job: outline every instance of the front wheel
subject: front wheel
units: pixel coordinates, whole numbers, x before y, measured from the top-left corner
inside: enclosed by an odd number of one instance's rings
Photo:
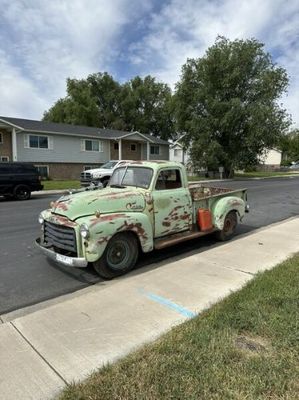
[[[31,195],[31,191],[29,187],[26,185],[17,185],[14,190],[14,197],[18,200],[26,200],[30,199]]]
[[[128,233],[120,233],[112,237],[108,243],[106,248],[101,258],[93,263],[94,268],[101,277],[105,279],[111,279],[118,276],[122,275],[133,269],[136,263],[138,256],[138,245],[137,240],[134,234]]]
[[[236,230],[238,222],[238,220],[237,215],[235,211],[231,211],[225,217],[223,229],[220,231],[216,232],[216,238],[221,241],[225,241],[230,239],[234,234]]]
[[[109,181],[109,179],[103,179],[105,180],[101,181],[104,188],[105,187],[108,185]]]

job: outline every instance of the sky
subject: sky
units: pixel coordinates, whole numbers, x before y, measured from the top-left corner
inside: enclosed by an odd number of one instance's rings
[[[201,58],[219,35],[224,36],[232,40],[237,39],[255,38],[264,43],[266,50],[272,55],[273,61],[287,70],[290,81],[287,95],[282,96],[281,102],[293,118],[294,126],[299,126],[299,0],[132,0],[0,0],[0,115],[32,119],[41,119],[44,111],[48,109],[60,98],[66,95],[66,81],[68,77],[80,79],[92,73],[106,71],[121,83],[137,75],[145,76],[149,74],[168,84],[173,88],[180,77],[182,66],[188,58]]]

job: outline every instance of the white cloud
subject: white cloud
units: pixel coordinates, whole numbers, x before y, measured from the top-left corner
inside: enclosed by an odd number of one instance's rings
[[[87,2],[80,0],[41,0],[21,1],[0,0],[1,10],[1,25],[0,42],[2,61],[1,76],[5,70],[5,79],[0,76],[0,94],[6,93],[0,107],[0,114],[8,114],[18,116],[40,118],[44,110],[65,94],[65,81],[67,77],[81,78],[90,73],[107,70],[109,63],[117,50],[117,39],[125,25],[129,23],[136,10],[143,11],[148,7],[148,2],[138,5],[138,0],[116,0],[112,1],[96,0],[91,0]],[[27,106],[23,108],[21,99],[16,103],[18,91],[21,98],[27,89]]]
[[[292,115],[295,122],[299,125],[299,77],[297,73],[299,57],[299,46],[297,45],[299,32],[298,16],[299,10],[299,4],[297,0],[291,0],[287,2],[280,0],[250,0],[226,0],[222,1],[196,0],[170,0],[158,14],[152,14],[148,34],[140,41],[131,45],[130,49],[132,62],[139,66],[144,74],[151,74],[169,83],[173,86],[178,80],[182,66],[188,58],[194,58],[201,57],[209,46],[213,44],[218,35],[223,35],[232,40],[238,38],[249,38],[254,37],[265,43],[267,51],[271,52],[274,56],[278,53],[276,61],[288,70],[290,77],[290,86],[289,95],[283,98],[284,104]]]
[[[255,37],[266,44],[266,49],[273,54],[277,63],[285,67],[290,75],[290,85],[289,94],[282,100],[299,125],[299,77],[297,73],[299,62],[299,26],[298,21],[299,5],[298,0],[290,0],[286,2],[282,0],[214,0],[173,0],[159,3],[155,0],[91,0],[87,2],[82,0],[0,0],[1,11],[0,20],[0,91],[1,95],[0,114],[38,119],[58,98],[65,95],[65,82],[67,77],[82,78],[93,72],[116,70],[124,66],[119,73],[119,78],[124,79],[129,78],[127,70],[133,70],[144,75],[150,74],[172,85],[178,81],[181,68],[188,58],[202,57],[208,47],[213,44],[217,35],[223,35],[231,39]],[[140,33],[139,37],[133,38],[128,35],[129,30]],[[123,49],[124,42],[130,41],[128,48]]]

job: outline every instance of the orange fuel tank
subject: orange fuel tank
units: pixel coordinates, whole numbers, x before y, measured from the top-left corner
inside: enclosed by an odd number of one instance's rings
[[[198,225],[201,231],[206,231],[212,229],[213,225],[212,220],[212,215],[211,211],[207,209],[199,208],[197,214],[197,219]]]

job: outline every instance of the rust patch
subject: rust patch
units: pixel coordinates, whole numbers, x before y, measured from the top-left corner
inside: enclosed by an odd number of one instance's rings
[[[104,243],[108,243],[109,239],[110,241],[111,236],[105,236],[107,237],[102,237],[96,242],[100,245]]]
[[[99,217],[101,218],[93,218],[90,220],[91,224],[90,226],[92,227],[97,224],[103,222],[107,222],[114,223],[113,220],[120,218],[126,217],[126,214],[122,213],[117,213],[119,214],[105,215]]]
[[[242,204],[240,201],[236,200],[231,200],[229,203],[233,206],[238,206]]]
[[[118,232],[120,231],[127,230],[135,232],[142,240],[147,240],[148,238],[144,229],[141,223],[129,223],[126,221],[124,221],[124,224],[120,226],[117,230]]]
[[[52,207],[56,209],[60,209],[64,211],[67,211],[68,209],[68,204],[65,202],[61,202],[57,201],[53,203],[52,206]]]
[[[54,215],[52,214],[50,218],[49,218],[51,222],[56,223],[60,225],[64,225],[70,227],[74,227],[78,225],[75,222],[71,221],[65,217],[60,215]]]

